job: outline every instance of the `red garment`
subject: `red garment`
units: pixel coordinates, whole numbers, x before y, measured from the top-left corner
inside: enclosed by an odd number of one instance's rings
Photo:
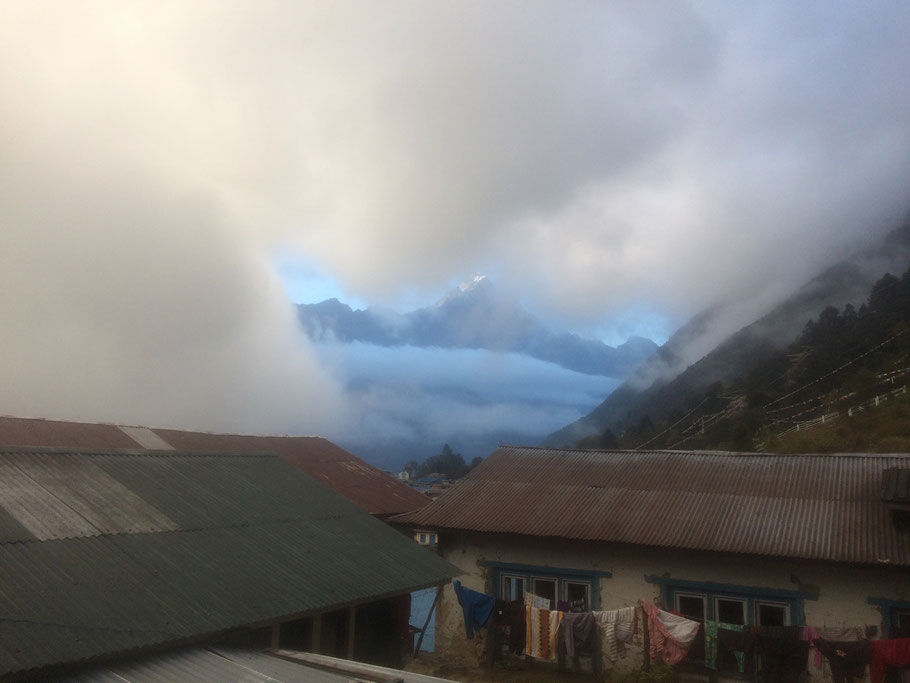
[[[645,599],[640,601],[646,615],[649,640],[649,655],[652,660],[659,659],[669,666],[677,664],[686,657],[699,628],[700,624],[684,617],[680,617],[659,609]],[[681,627],[676,632],[684,634],[684,640],[670,631],[664,621],[668,617]],[[663,614],[665,619],[660,619]]]
[[[903,667],[910,666],[910,638],[900,638],[902,639],[878,640],[873,640],[870,644],[872,648],[872,657],[870,665],[870,677],[871,683],[882,683],[886,670],[886,666]]]

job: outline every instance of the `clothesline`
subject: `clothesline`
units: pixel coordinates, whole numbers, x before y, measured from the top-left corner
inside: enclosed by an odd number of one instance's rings
[[[504,601],[464,587],[456,580],[453,585],[465,618],[466,637],[472,638],[475,629],[485,627],[492,613],[494,626],[509,627],[509,648],[513,653],[554,661],[560,648],[571,657],[579,650],[590,650],[595,635],[601,639],[604,653],[612,663],[625,656],[625,646],[632,643],[637,631],[640,610],[649,661],[660,661],[672,666],[685,659],[700,632],[704,634],[704,665],[710,669],[738,669],[741,673],[754,667],[754,655],[761,654],[761,681],[797,682],[807,666],[809,651],[814,650],[813,665],[820,669],[827,660],[836,681],[850,681],[852,676],[862,676],[868,664],[872,683],[881,683],[887,666],[910,667],[910,638],[869,640],[864,629],[802,626],[748,626],[709,620],[695,620],[661,609],[644,598],[635,605],[607,611],[586,611],[550,610],[551,600],[525,592],[522,601]]]

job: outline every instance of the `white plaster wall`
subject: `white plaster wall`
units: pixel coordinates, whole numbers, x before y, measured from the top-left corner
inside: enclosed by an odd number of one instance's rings
[[[485,561],[493,561],[611,572],[613,577],[600,579],[600,609],[615,609],[636,604],[639,599],[657,600],[660,596],[659,586],[645,581],[646,574],[691,581],[700,581],[818,593],[818,600],[804,600],[805,623],[816,626],[881,626],[881,609],[867,603],[870,596],[910,601],[910,571],[892,567],[854,567],[815,562],[732,556],[710,553],[548,539],[527,538],[511,535],[442,533],[440,538],[443,556],[466,573],[460,579],[465,586],[480,591],[488,591]],[[475,661],[482,651],[466,641],[461,611],[452,588],[447,587],[440,609],[436,635],[439,651],[460,660]],[[643,655],[638,647],[630,649],[627,659],[619,661],[616,670],[622,672],[641,666]],[[831,680],[826,672],[809,667],[815,681]]]

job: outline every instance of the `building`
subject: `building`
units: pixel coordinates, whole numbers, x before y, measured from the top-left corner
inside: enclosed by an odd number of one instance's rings
[[[190,646],[221,644],[261,651],[270,646],[383,663],[399,655],[408,615],[401,619],[401,608],[411,591],[446,584],[459,570],[274,454],[99,449],[0,447],[0,677],[4,680],[69,675],[79,666],[108,665]]]
[[[708,619],[746,625],[871,626],[885,638],[910,625],[910,486],[910,455],[787,455],[686,452],[586,451],[502,446],[444,495],[423,509],[395,519],[411,529],[437,530],[440,554],[461,569],[464,586],[510,600],[528,591],[552,599],[576,601],[592,611],[634,606],[640,598],[659,600],[664,607],[698,620]],[[446,590],[437,615],[436,651],[471,660],[475,646],[465,639],[461,611],[451,590]],[[729,680],[700,666],[694,649],[686,666],[691,680]],[[642,665],[641,650],[616,665],[621,670]]]
[[[198,432],[168,429],[10,417],[0,417],[0,446],[25,446],[79,448],[112,448],[225,452],[260,451],[272,452],[372,514],[381,517],[415,510],[427,504],[430,500],[404,483],[389,476],[324,438],[312,436],[263,436]]]

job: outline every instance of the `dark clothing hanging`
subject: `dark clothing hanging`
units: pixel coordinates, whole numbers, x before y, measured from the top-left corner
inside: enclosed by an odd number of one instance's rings
[[[717,635],[717,665],[719,670],[727,670],[752,671],[752,657],[756,638],[755,634],[748,629],[740,631],[718,628]],[[744,653],[744,659],[737,658],[736,653]]]
[[[519,655],[523,654],[525,649],[526,631],[526,615],[524,601],[514,600],[509,605],[509,652]]]
[[[759,631],[758,640],[759,651],[761,656],[761,680],[765,683],[798,683],[807,666],[809,644],[801,639],[801,627],[761,627]]]
[[[524,601],[517,600],[509,602],[497,599],[494,603],[490,619],[491,624],[503,629],[508,628],[508,652],[521,655],[525,648],[525,631],[526,625]]]
[[[463,587],[457,579],[453,585],[458,601],[463,611],[467,639],[473,639],[474,629],[485,625],[492,611],[494,603],[494,597]]]
[[[570,657],[574,657],[576,649],[591,649],[593,645],[593,639],[598,636],[595,619],[591,612],[578,613],[574,612],[569,612],[564,615],[561,628],[563,632],[566,654]]]
[[[871,658],[871,647],[869,641],[847,642],[832,642],[819,638],[814,640],[813,644],[828,660],[832,671],[833,683],[852,683],[854,679],[864,677],[865,669]]]

